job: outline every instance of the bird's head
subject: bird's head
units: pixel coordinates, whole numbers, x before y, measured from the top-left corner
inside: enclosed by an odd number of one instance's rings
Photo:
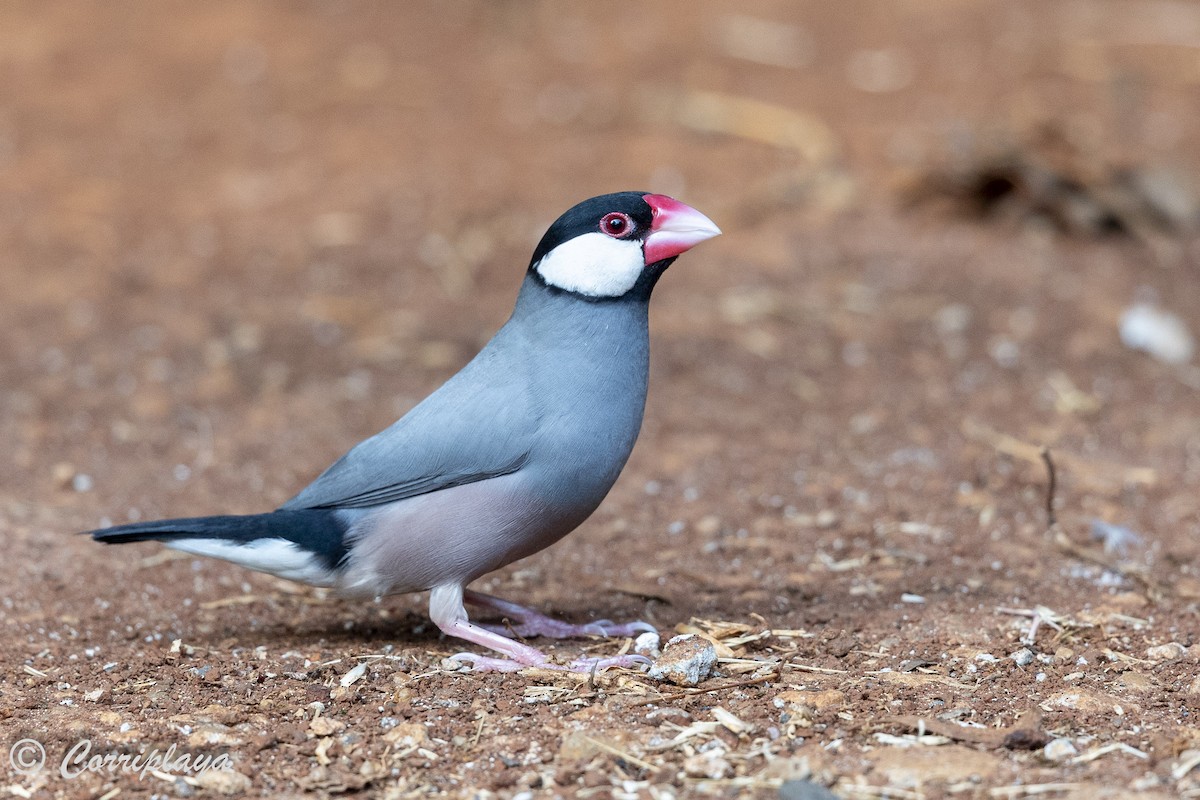
[[[560,290],[594,299],[610,299],[628,296],[647,296],[660,275],[679,255],[699,243],[722,233],[715,224],[700,212],[667,196],[640,192],[623,192],[594,197],[573,207],[552,224],[535,250],[530,265],[530,271],[546,284]]]

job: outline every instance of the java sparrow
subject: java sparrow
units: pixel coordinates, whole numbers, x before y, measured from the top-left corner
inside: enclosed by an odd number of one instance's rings
[[[641,426],[647,392],[649,359],[648,304],[654,284],[681,253],[721,232],[712,221],[694,209],[667,196],[641,192],[623,192],[594,197],[571,208],[550,226],[534,251],[510,319],[462,370],[390,427],[360,443],[275,512],[241,516],[217,516],[132,523],[90,532],[95,540],[111,544],[155,540],[180,551],[218,558],[281,577],[365,597],[430,590],[430,618],[443,633],[498,651],[505,659],[463,653],[453,657],[484,670],[515,670],[527,666],[555,667],[543,652],[503,635],[506,628],[470,623],[463,602],[495,610],[517,623],[512,629],[520,636],[630,635],[653,628],[646,623],[569,625],[518,605],[465,589],[477,577],[548,547],[582,523],[601,503],[627,462]],[[581,659],[567,667],[579,671],[645,662],[639,655],[595,660]]]

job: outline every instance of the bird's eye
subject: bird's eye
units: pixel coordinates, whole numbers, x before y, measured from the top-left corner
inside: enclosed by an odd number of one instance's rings
[[[634,227],[631,218],[626,214],[618,212],[614,212],[605,215],[600,222],[600,230],[606,234],[615,238],[624,238],[632,232]]]

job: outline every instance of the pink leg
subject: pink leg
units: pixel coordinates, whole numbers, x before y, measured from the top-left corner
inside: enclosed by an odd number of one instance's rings
[[[648,622],[640,621],[618,624],[606,619],[580,625],[560,621],[544,615],[534,609],[493,596],[467,589],[462,596],[466,603],[498,612],[514,623],[510,629],[520,637],[579,638],[587,636],[614,637],[632,637],[645,632],[655,632],[656,628]],[[507,630],[508,626],[482,625],[488,629],[497,632]]]
[[[649,659],[635,654],[604,659],[579,659],[566,667],[555,664],[541,651],[469,622],[463,604],[463,587],[456,585],[445,585],[432,589],[430,601],[430,617],[437,627],[448,635],[478,644],[503,654],[508,658],[497,658],[468,653],[460,653],[450,657],[455,660],[469,663],[476,671],[516,671],[526,667],[535,667],[582,672],[589,672],[615,666],[626,667],[649,663]]]

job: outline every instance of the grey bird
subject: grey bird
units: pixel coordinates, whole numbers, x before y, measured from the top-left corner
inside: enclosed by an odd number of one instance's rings
[[[654,628],[646,623],[570,625],[522,606],[466,589],[474,579],[549,546],[581,524],[601,503],[627,462],[643,421],[649,370],[648,304],[656,281],[681,253],[721,232],[712,221],[694,209],[662,194],[623,192],[594,197],[574,206],[550,226],[534,251],[510,319],[463,369],[390,427],[358,444],[276,512],[241,516],[217,516],[132,523],[90,532],[95,540],[111,544],[155,540],[180,551],[223,559],[259,571],[365,598],[430,590],[430,618],[443,633],[498,651],[503,659],[462,652],[453,657],[480,670],[515,670],[526,666],[557,667],[542,651],[503,635],[506,629],[469,622],[463,602],[497,611],[516,623],[512,629],[521,636],[631,635]],[[645,663],[643,657],[629,656],[578,660],[564,668],[580,671]]]

